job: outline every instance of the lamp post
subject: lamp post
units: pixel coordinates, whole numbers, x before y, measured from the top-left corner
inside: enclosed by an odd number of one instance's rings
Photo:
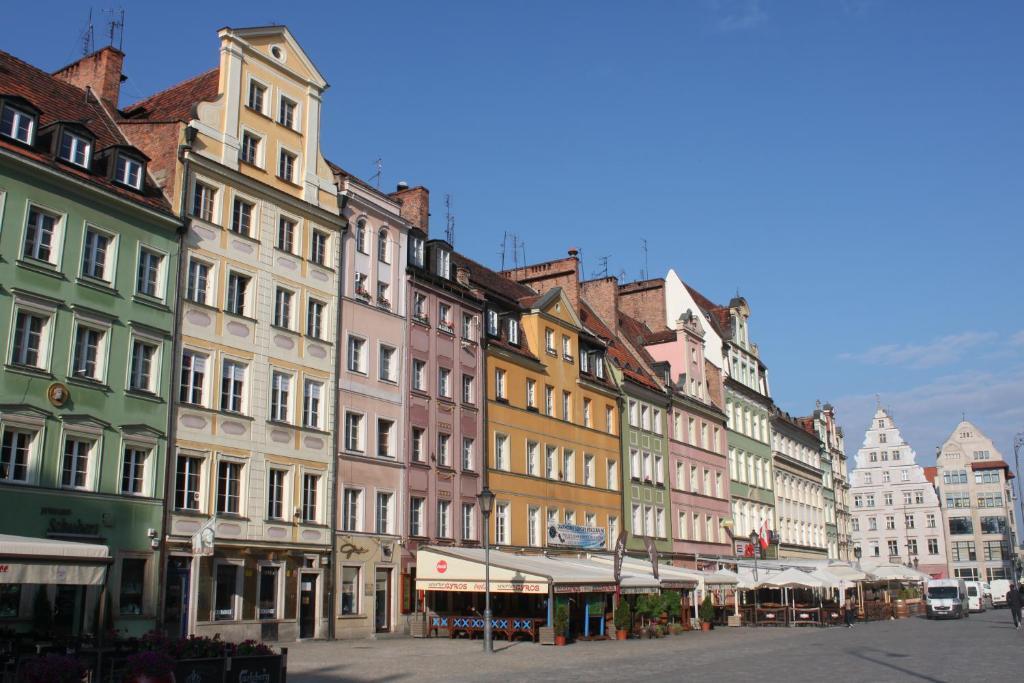
[[[754,577],[755,583],[758,579],[758,562],[757,564],[759,547],[759,536],[756,530],[750,533],[749,540],[752,547],[754,560]]]
[[[485,575],[485,599],[484,622],[484,652],[493,653],[492,628],[492,618],[490,602],[489,557],[489,520],[495,496],[486,485],[479,495],[480,507],[484,522]]]

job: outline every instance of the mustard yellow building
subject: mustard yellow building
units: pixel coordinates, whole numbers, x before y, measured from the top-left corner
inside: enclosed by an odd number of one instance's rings
[[[618,391],[605,367],[605,345],[585,329],[562,289],[555,288],[542,295],[478,266],[470,267],[472,279],[486,290],[487,386],[488,484],[495,497],[491,535],[492,544],[505,547],[610,548],[621,529],[621,477]]]

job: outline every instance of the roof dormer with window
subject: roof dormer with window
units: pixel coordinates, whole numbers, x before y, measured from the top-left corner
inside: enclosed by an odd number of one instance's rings
[[[23,98],[15,96],[6,96],[0,95],[0,135],[16,142],[29,146],[34,145],[40,111]]]

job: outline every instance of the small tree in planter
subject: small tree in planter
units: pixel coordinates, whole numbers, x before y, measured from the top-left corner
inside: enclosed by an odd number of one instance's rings
[[[715,611],[710,594],[706,594],[699,608],[699,615],[702,630],[710,630],[713,626],[713,622],[715,615]]]
[[[676,591],[667,591],[662,593],[662,614],[665,618],[666,622],[674,622],[680,617],[681,601],[681,595]]]
[[[616,638],[619,640],[626,640],[631,629],[632,621],[632,611],[628,602],[620,599],[620,603],[614,614],[614,622],[616,630]]]
[[[651,621],[656,618],[661,611],[662,603],[660,596],[653,594],[644,594],[636,601],[636,612],[641,618],[641,625],[645,630]]]
[[[568,607],[564,604],[560,604],[556,607],[554,619],[555,643],[556,646],[565,646],[569,624],[569,612]]]

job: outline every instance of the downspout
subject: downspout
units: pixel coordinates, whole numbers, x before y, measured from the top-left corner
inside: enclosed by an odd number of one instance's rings
[[[168,418],[165,454],[165,476],[163,502],[163,515],[161,527],[162,547],[161,560],[158,564],[157,611],[159,621],[155,626],[157,630],[162,630],[166,616],[165,591],[169,551],[168,547],[170,512],[173,496],[174,467],[175,457],[177,393],[174,388],[176,379],[180,374],[183,310],[181,293],[185,290],[187,267],[187,249],[186,240],[189,222],[186,217],[190,160],[188,155],[198,130],[186,125],[184,132],[185,142],[178,147],[177,159],[182,163],[182,171],[178,214],[181,220],[179,228],[179,247],[177,277],[177,287],[174,298],[175,306],[172,330],[172,354],[168,396]]]
[[[342,306],[345,280],[343,239],[339,235],[337,254],[338,284],[336,314],[334,380],[333,394],[335,399],[331,445],[331,491],[330,552],[329,572],[327,574],[327,595],[329,603],[328,638],[333,641],[336,637],[335,591],[337,566],[338,490],[339,486],[338,466],[339,434],[341,427],[341,392],[340,388],[342,323]],[[342,195],[338,213],[344,219],[344,212],[349,199],[347,195]],[[341,231],[342,235],[347,231],[348,224],[346,219]]]

